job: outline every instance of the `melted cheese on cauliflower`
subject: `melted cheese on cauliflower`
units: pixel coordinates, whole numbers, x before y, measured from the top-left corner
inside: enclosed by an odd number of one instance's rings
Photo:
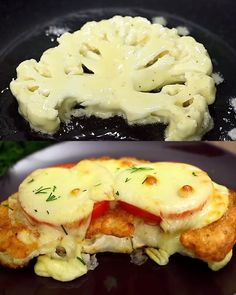
[[[17,69],[17,79],[11,82],[10,87],[19,104],[19,111],[30,124],[33,129],[46,133],[54,133],[58,130],[61,121],[69,120],[70,116],[95,115],[104,118],[110,117],[117,114],[125,117],[129,124],[139,124],[160,122],[168,125],[165,134],[166,140],[200,139],[213,125],[207,106],[215,101],[215,83],[211,76],[212,70],[212,64],[207,52],[203,45],[197,42],[191,37],[180,37],[175,29],[169,29],[157,24],[151,24],[146,18],[116,16],[110,19],[97,22],[93,21],[85,24],[80,30],[73,33],[66,33],[58,39],[59,45],[46,51],[42,56],[39,62],[33,59],[22,62]],[[78,104],[83,108],[73,111],[73,107]]]

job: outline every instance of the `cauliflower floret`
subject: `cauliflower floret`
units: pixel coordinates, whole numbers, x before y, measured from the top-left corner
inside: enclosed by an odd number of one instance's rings
[[[110,19],[97,22],[93,21],[85,24],[80,30],[73,33],[66,33],[58,39],[59,45],[44,52],[39,62],[32,60],[26,60],[17,67],[17,79],[11,82],[11,90],[19,104],[19,112],[30,124],[33,129],[46,133],[53,134],[58,130],[61,121],[67,121],[71,115],[77,116],[93,114],[105,118],[118,114],[126,118],[129,124],[142,124],[150,122],[160,122],[168,124],[165,134],[166,140],[198,139],[212,127],[212,122],[207,106],[215,101],[215,83],[211,76],[212,70],[212,64],[207,52],[203,45],[197,42],[191,37],[180,37],[175,29],[169,29],[158,24],[151,24],[146,18],[114,16]],[[74,106],[79,104],[84,108],[73,111]]]

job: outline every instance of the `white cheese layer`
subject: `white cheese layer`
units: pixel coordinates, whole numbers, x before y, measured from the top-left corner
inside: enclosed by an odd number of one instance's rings
[[[51,277],[57,280],[65,282],[66,281],[70,281],[75,279],[87,273],[88,270],[86,264],[84,264],[81,255],[81,248],[77,244],[76,250],[76,254],[74,257],[70,258],[63,259],[52,257],[48,255],[43,255],[38,257],[37,262],[35,265],[35,273],[40,276],[49,277]]]
[[[20,186],[18,195],[20,203],[24,211],[34,220],[38,222],[54,225],[56,226],[70,224],[73,228],[73,223],[78,226],[77,222],[89,217],[93,209],[94,201],[113,200],[113,178],[107,169],[91,161],[83,161],[71,169],[55,168],[40,169],[35,171],[24,180]]]
[[[189,211],[199,210],[214,192],[212,181],[205,172],[194,166],[181,163],[161,162],[146,164],[129,168],[119,174],[116,179],[115,185],[116,199],[122,201],[140,208],[156,215],[166,218],[169,216],[175,218],[180,214]]]
[[[197,42],[191,37],[180,37],[175,29],[169,29],[157,24],[151,24],[147,19],[139,17],[126,17],[116,16],[110,19],[97,22],[89,22],[80,29],[72,34],[66,33],[58,39],[60,45],[46,51],[42,56],[39,62],[33,59],[22,62],[17,69],[17,79],[11,82],[10,87],[19,104],[19,111],[30,124],[33,129],[46,133],[55,133],[58,129],[61,121],[67,121],[71,115],[79,116],[92,114],[104,118],[110,117],[117,114],[125,117],[129,124],[137,123],[160,122],[168,124],[165,135],[167,140],[200,139],[202,135],[212,127],[212,121],[207,106],[215,101],[215,84],[211,76],[212,70],[212,64],[207,52],[203,45]],[[84,109],[71,111],[76,104],[80,104]]]

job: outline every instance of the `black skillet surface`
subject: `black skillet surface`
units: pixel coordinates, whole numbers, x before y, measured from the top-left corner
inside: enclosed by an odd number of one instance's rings
[[[105,120],[92,117],[74,119],[69,126],[62,125],[58,133],[52,136],[48,136],[33,132],[17,112],[17,105],[16,101],[7,88],[11,80],[15,75],[15,70],[18,64],[25,59],[34,58],[39,59],[44,50],[57,44],[55,40],[51,42],[52,36],[46,36],[45,32],[51,24],[60,27],[67,27],[72,31],[79,29],[84,23],[90,20],[98,20],[111,17],[116,14],[127,15],[140,15],[150,19],[154,16],[162,15],[166,18],[170,27],[181,25],[187,26],[194,37],[205,45],[209,52],[214,64],[214,71],[222,73],[226,82],[218,87],[216,104],[209,108],[215,122],[215,128],[204,137],[205,140],[230,140],[228,133],[236,124],[236,115],[229,102],[230,98],[236,95],[236,84],[234,80],[236,75],[236,53],[226,42],[236,48],[235,28],[236,24],[235,17],[236,5],[234,0],[213,0],[207,1],[203,0],[193,1],[184,0],[174,1],[154,1],[150,0],[144,1],[121,1],[117,2],[104,0],[100,2],[88,1],[81,3],[71,0],[46,1],[42,0],[37,2],[28,0],[22,1],[0,1],[0,15],[2,19],[0,30],[2,41],[0,45],[0,88],[2,92],[0,96],[0,139],[41,139],[68,140],[72,139],[89,140],[95,139],[102,140],[162,140],[165,126],[156,124],[141,126],[128,126],[124,120],[118,117]],[[209,29],[217,34],[210,33]]]
[[[82,277],[67,283],[61,283],[48,278],[37,277],[33,272],[32,266],[23,270],[8,270],[0,267],[0,295],[29,294],[41,295],[78,294],[89,295],[102,294],[118,295],[122,294],[139,295],[154,291],[154,294],[171,295],[233,295],[236,291],[236,255],[234,255],[230,263],[223,269],[217,272],[212,271],[202,262],[178,255],[174,255],[167,266],[161,267],[150,261],[141,266],[131,264],[128,255],[103,253],[98,255],[99,265],[95,270]],[[0,189],[1,201],[11,193],[17,190],[17,187],[24,177],[34,169],[58,163],[77,161],[84,158],[107,155],[113,157],[132,156],[155,161],[181,161],[197,165],[207,171],[214,180],[236,190],[235,175],[236,157],[218,148],[202,143],[121,142],[110,142],[108,146],[107,142],[65,142],[50,147],[34,154],[17,163],[9,172],[7,176],[0,181]]]

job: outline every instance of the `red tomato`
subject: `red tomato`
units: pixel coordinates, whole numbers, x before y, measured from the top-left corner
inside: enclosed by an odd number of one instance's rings
[[[59,164],[52,166],[55,167],[66,168],[70,168],[74,167],[77,163],[62,163],[64,164]]]
[[[135,215],[144,219],[148,221],[153,222],[159,224],[161,221],[162,220],[160,216],[157,216],[144,210],[139,208],[135,206],[122,201],[119,201],[119,203],[120,207],[134,215]]]
[[[108,208],[109,206],[109,201],[102,201],[94,203],[92,215],[91,220],[95,219],[103,215]],[[78,163],[66,163],[62,164],[58,164],[53,167],[70,168],[71,168],[75,166]]]
[[[93,210],[91,218],[93,220],[103,215],[109,207],[109,201],[100,201],[95,203],[94,204]]]
[[[196,212],[201,210],[204,206],[206,202],[202,203],[204,204],[199,204],[201,205],[197,207],[190,210],[185,211],[180,213],[171,213],[164,217],[166,217],[172,219],[179,219],[184,218],[191,215]]]

